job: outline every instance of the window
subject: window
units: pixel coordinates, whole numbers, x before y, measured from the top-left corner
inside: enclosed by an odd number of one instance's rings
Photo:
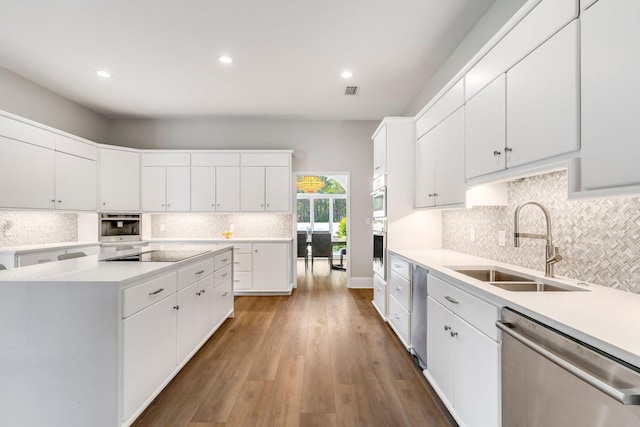
[[[315,231],[328,231],[334,234],[338,234],[340,222],[346,217],[346,199],[347,197],[345,187],[338,181],[346,182],[344,177],[335,177],[337,178],[322,176],[299,176],[297,179],[298,184],[297,195],[297,231],[306,231],[308,226]],[[311,189],[314,184],[316,187]]]

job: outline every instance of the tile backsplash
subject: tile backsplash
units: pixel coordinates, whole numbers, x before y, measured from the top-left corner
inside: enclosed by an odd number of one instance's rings
[[[151,214],[151,238],[222,238],[222,232],[229,229],[230,225],[234,224],[234,237],[261,238],[288,238],[293,236],[293,214],[252,213],[230,214],[210,213],[191,213],[187,214]]]
[[[39,244],[69,242],[78,240],[78,215],[73,213],[12,211],[4,211],[0,213],[0,247],[8,247]]]
[[[513,241],[514,211],[519,204],[532,200],[543,204],[550,212],[554,242],[564,259],[555,265],[555,275],[569,277],[640,294],[640,197],[623,197],[608,199],[582,200],[567,200],[567,171],[561,171],[527,178],[508,183],[509,202],[507,207],[476,207],[469,209],[443,211],[443,248],[453,250],[543,271],[544,267],[545,240],[522,239],[520,248],[515,248]],[[546,233],[543,211],[534,206],[525,206],[520,213],[520,231],[524,233]],[[506,233],[506,246],[499,246],[498,237],[500,230]],[[472,228],[475,233],[475,240],[471,242],[470,235]]]

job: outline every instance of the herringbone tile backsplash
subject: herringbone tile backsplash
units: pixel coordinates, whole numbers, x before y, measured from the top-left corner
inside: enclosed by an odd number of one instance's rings
[[[255,213],[237,213],[232,214],[214,213],[192,213],[188,214],[151,214],[151,238],[222,238],[222,232],[229,229],[230,225],[234,224],[234,237],[243,238],[288,238],[293,236],[293,214]],[[164,224],[164,231],[160,226]]]
[[[543,204],[550,212],[554,242],[564,259],[555,266],[556,275],[569,277],[640,294],[640,198],[633,197],[587,200],[567,200],[567,177],[566,170],[527,178],[509,183],[509,202],[507,207],[475,207],[471,209],[452,210],[443,212],[443,248],[449,249],[538,270],[544,270],[545,241],[541,240],[522,239],[520,248],[514,248],[513,238],[514,212],[519,204],[532,200]],[[546,233],[543,213],[535,205],[522,208],[520,215],[520,232]],[[506,246],[498,246],[498,231],[506,231]],[[475,230],[475,242],[470,241],[470,229]]]

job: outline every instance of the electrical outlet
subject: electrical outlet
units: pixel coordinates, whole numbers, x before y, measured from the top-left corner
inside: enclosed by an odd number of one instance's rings
[[[470,229],[470,231],[469,238],[470,242],[474,242],[475,240],[475,229],[471,228],[473,229]]]
[[[501,246],[505,246],[506,244],[506,232],[501,230],[498,234],[498,245]]]
[[[365,217],[365,223],[366,225],[370,225],[371,223],[371,219],[367,217],[366,219]]]
[[[13,236],[13,229],[12,231],[13,223],[10,221],[6,221],[4,224],[4,235],[5,237],[9,237]]]

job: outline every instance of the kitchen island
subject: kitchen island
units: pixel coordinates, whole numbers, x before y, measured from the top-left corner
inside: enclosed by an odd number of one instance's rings
[[[132,261],[112,262],[103,260],[119,255],[131,257],[150,250],[171,251],[185,249],[169,245],[153,245],[149,248],[128,250],[106,256],[95,255],[0,272],[0,406],[0,426],[129,426],[225,320],[233,315],[233,253],[231,245],[191,245],[189,257],[175,261],[155,262]]]

